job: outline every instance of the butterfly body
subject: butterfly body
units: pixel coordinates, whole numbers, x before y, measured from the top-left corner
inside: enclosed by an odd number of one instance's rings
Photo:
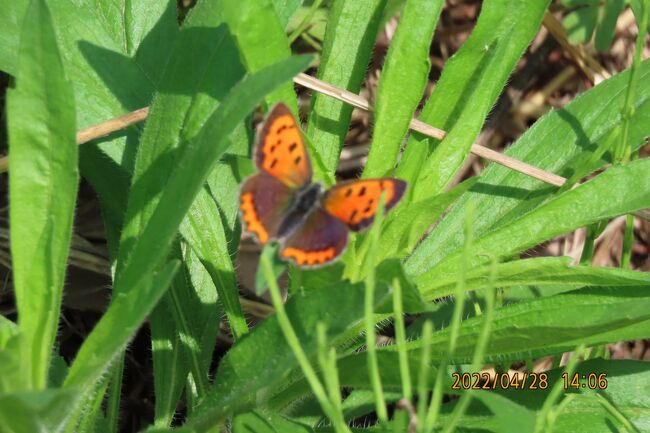
[[[240,193],[240,212],[246,231],[254,235],[262,246],[274,240],[281,244],[280,257],[301,266],[320,266],[335,260],[344,250],[347,244],[349,230],[359,231],[371,224],[377,211],[383,193],[387,211],[396,205],[403,195],[406,185],[404,181],[391,178],[357,180],[339,183],[324,192],[320,184],[312,181],[311,163],[300,129],[288,108],[281,103],[274,107],[260,131],[255,152],[255,162],[260,172],[251,176],[243,183]]]
[[[297,192],[295,201],[282,221],[278,230],[277,238],[285,238],[306,219],[310,212],[314,210],[322,196],[322,186],[318,183],[313,183],[306,185]]]

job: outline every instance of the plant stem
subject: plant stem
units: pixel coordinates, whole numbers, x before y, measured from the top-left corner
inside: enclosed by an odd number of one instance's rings
[[[417,411],[418,424],[417,425],[417,432],[424,432],[424,421],[426,416],[427,400],[427,393],[429,381],[429,370],[431,354],[431,343],[433,331],[433,326],[431,320],[426,320],[423,325],[421,339],[422,343],[421,350],[421,357],[420,368],[418,377],[417,392],[418,396]]]
[[[632,65],[630,68],[629,82],[627,87],[624,105],[622,110],[623,124],[623,130],[622,139],[617,147],[615,154],[615,162],[622,163],[627,163],[630,159],[632,145],[628,143],[630,122],[634,114],[634,108],[632,104],[632,98],[638,79],[638,68],[644,43],[644,39],[648,25],[648,21],[650,12],[650,0],[645,0],[640,2],[642,8],[640,21],[637,16],[638,33],[635,46],[635,51]]]
[[[286,313],[279,288],[273,272],[273,268],[271,263],[266,255],[262,254],[259,262],[266,279],[274,308],[275,308],[277,321],[288,345],[294,354],[311,388],[313,393],[324,412],[330,419],[333,423],[337,433],[349,433],[350,431],[344,420],[342,413],[336,410],[335,406],[329,400],[323,387],[300,344],[299,339],[294,330]]]
[[[383,216],[384,200],[384,194],[382,194],[374,221],[374,225],[369,234],[368,243],[369,247],[365,257],[365,286],[364,309],[364,318],[366,337],[368,369],[375,401],[376,412],[379,421],[384,423],[388,421],[388,416],[381,382],[379,369],[376,352],[376,342],[374,309],[375,275],[375,257],[374,252],[376,248],[379,238]]]
[[[395,278],[393,282],[393,304],[395,332],[399,359],[400,376],[402,383],[402,392],[405,399],[411,402],[412,396],[412,387],[408,359],[408,353],[406,347],[405,327],[403,315],[402,294],[401,285],[398,278]]]
[[[563,386],[563,381],[558,380],[553,386],[542,406],[537,416],[534,433],[539,433],[543,431],[551,431],[551,427],[553,418],[552,413],[553,407],[562,394],[564,389]],[[573,355],[566,366],[564,371],[570,376],[572,376],[579,361],[585,349],[585,345],[580,345],[574,350]]]
[[[629,269],[631,262],[632,249],[634,242],[634,217],[631,213],[626,216],[626,223],[623,242],[622,248],[621,255],[620,267],[624,269]]]
[[[470,371],[474,372],[479,371],[483,363],[484,354],[489,340],[495,304],[495,292],[494,283],[496,279],[497,262],[493,259],[492,263],[489,282],[486,288],[486,304],[485,311],[483,315],[483,326],[476,345],[471,366]],[[452,433],[455,429],[456,425],[469,406],[473,397],[474,389],[469,389],[464,393],[459,402],[454,409],[451,416],[442,433]]]

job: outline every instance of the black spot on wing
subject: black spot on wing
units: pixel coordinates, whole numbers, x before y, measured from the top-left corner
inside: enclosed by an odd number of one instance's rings
[[[270,168],[273,169],[276,164],[277,164],[278,160],[277,158],[274,158],[272,162],[271,163]]]
[[[297,143],[294,142],[289,145],[289,151],[292,152],[297,148]]]
[[[364,196],[366,192],[366,187],[364,186],[362,186],[357,195],[360,197]]]
[[[301,156],[297,156],[294,160],[294,164],[297,165],[299,164],[302,158]]]

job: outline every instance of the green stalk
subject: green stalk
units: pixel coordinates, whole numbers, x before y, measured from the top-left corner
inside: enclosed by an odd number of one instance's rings
[[[549,394],[543,404],[537,416],[534,433],[540,433],[544,431],[551,431],[551,427],[554,419],[553,412],[553,407],[561,396],[564,390],[563,380],[558,380],[553,386]],[[570,376],[572,376],[581,357],[585,349],[584,344],[580,344],[574,351],[573,355],[566,366],[564,371]]]
[[[629,269],[631,264],[632,249],[634,242],[634,217],[631,213],[626,216],[626,224],[622,248],[621,257],[620,267],[624,269]]]
[[[424,422],[420,422],[425,420],[427,404],[427,396],[429,377],[429,368],[431,357],[431,345],[433,330],[433,326],[431,320],[426,320],[423,325],[421,339],[422,343],[421,350],[421,357],[420,368],[418,377],[417,392],[418,396],[417,411],[417,417],[420,421],[417,425],[417,432],[419,433],[424,431]]]
[[[622,139],[616,149],[615,156],[615,162],[620,163],[625,163],[629,162],[631,154],[631,146],[628,142],[630,122],[634,114],[634,109],[632,103],[632,98],[638,79],[638,67],[640,63],[644,42],[645,33],[648,26],[648,22],[650,11],[650,0],[645,0],[639,3],[642,8],[640,20],[636,19],[639,31],[636,41],[635,48],[635,52],[632,65],[630,69],[629,81],[627,87],[624,105],[622,110],[623,124],[623,130]]]
[[[411,402],[412,399],[412,387],[408,359],[408,352],[406,346],[405,326],[404,323],[402,299],[402,288],[399,279],[395,278],[393,282],[393,304],[395,332],[399,359],[400,376],[402,383],[402,391],[404,398]]]
[[[336,350],[332,347],[328,351],[325,325],[320,321],[317,325],[318,355],[318,359],[329,398],[332,403],[340,413],[341,409],[342,411],[341,402],[340,383],[339,382],[336,361]]]
[[[294,354],[311,388],[313,393],[324,412],[330,419],[333,423],[337,433],[351,433],[343,417],[342,412],[338,411],[328,398],[324,388],[301,346],[298,337],[293,328],[287,315],[279,288],[273,272],[273,267],[267,256],[262,254],[260,258],[260,265],[265,276],[268,286],[274,308],[275,308],[277,321],[288,345]]]
[[[494,283],[496,280],[496,261],[493,260],[492,263],[489,282],[486,288],[486,304],[485,313],[483,314],[484,324],[475,349],[471,366],[470,371],[474,372],[479,370],[482,366],[485,352],[489,339],[495,306],[495,290]],[[453,411],[449,421],[445,427],[442,433],[452,433],[471,402],[475,390],[469,389],[463,395]],[[428,422],[426,427],[429,428]]]
[[[384,195],[382,194],[373,226],[369,234],[368,244],[369,246],[368,251],[365,256],[365,286],[364,319],[366,335],[367,355],[367,360],[370,379],[375,400],[375,405],[377,416],[380,422],[384,423],[388,421],[388,416],[380,376],[376,352],[376,342],[374,308],[375,278],[375,257],[374,252],[379,239],[383,215],[384,203]]]
[[[465,234],[464,251],[461,260],[461,266],[459,278],[454,292],[455,303],[451,321],[450,337],[448,351],[441,361],[434,386],[432,398],[430,403],[425,422],[425,432],[430,433],[433,429],[440,410],[443,394],[443,386],[447,381],[447,368],[449,361],[453,356],[457,344],[461,323],[466,293],[465,286],[466,288],[467,257],[471,254],[472,236],[473,234],[471,226],[473,219],[474,211],[471,206],[466,210],[464,230]]]
[[[634,425],[626,416],[624,413],[623,413],[603,395],[599,393],[594,393],[595,396],[599,403],[615,418],[622,424],[629,433],[641,433]]]

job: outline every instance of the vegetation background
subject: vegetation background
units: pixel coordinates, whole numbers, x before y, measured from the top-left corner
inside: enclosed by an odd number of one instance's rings
[[[650,431],[650,220],[650,163],[650,78],[648,27],[649,2],[614,0],[515,1],[362,0],[120,1],[0,1],[0,104],[2,108],[0,185],[0,431],[165,431],[171,426],[188,431],[282,432],[339,431]],[[283,100],[303,119],[318,179],[327,184],[343,179],[395,173],[412,185],[404,203],[369,232],[354,238],[340,263],[314,272],[283,268],[248,238],[242,238],[237,215],[237,184],[253,170],[249,155],[255,128],[270,105]],[[547,389],[450,390],[451,372],[547,372]],[[472,142],[490,147],[569,179],[560,190],[470,155]],[[371,114],[289,83],[301,70],[366,97],[376,109]],[[148,120],[77,147],[75,131],[150,105]],[[607,373],[607,389],[563,389],[560,374]],[[442,142],[406,132],[413,114],[449,133]],[[285,311],[278,286],[288,299]]]

